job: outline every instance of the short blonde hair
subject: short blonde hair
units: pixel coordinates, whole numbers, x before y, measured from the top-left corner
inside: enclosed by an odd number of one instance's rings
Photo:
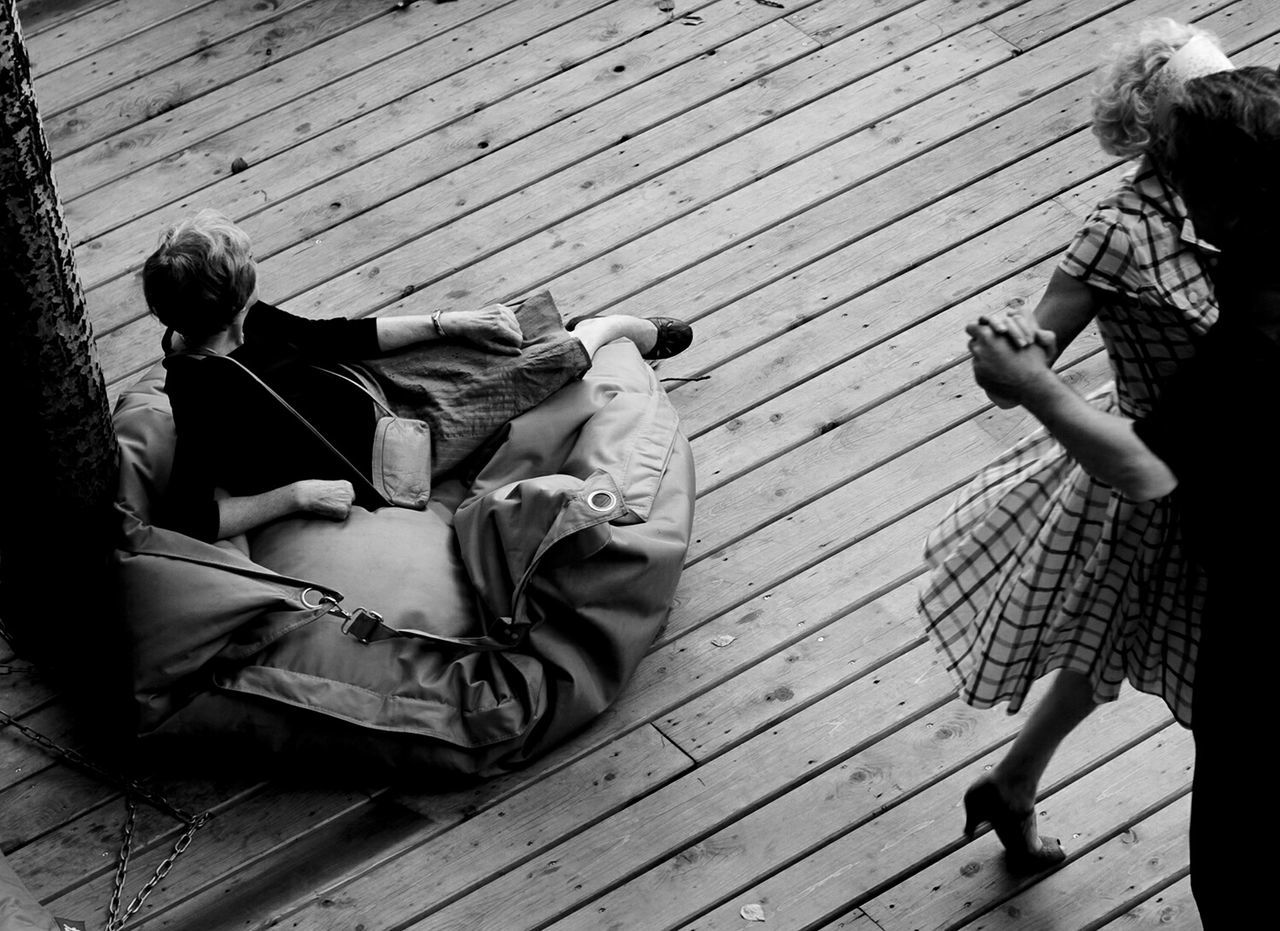
[[[1159,116],[1161,83],[1154,78],[1171,56],[1195,37],[1202,36],[1218,45],[1217,38],[1203,30],[1165,17],[1143,23],[1134,33],[1113,48],[1110,61],[1099,70],[1092,106],[1092,130],[1105,152],[1125,158],[1131,158],[1154,151],[1159,142]]]
[[[256,284],[256,272],[251,253],[251,238],[220,211],[205,209],[162,233],[158,249],[146,260],[143,269],[143,289],[148,307],[161,322],[182,334],[186,342],[201,342],[228,326],[248,301]]]

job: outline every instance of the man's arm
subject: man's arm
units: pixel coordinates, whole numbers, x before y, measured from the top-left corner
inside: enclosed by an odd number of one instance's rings
[[[1021,349],[983,323],[967,327],[976,379],[986,391],[1014,399],[1028,409],[1090,474],[1135,500],[1149,500],[1167,495],[1178,485],[1173,471],[1142,442],[1128,419],[1096,410],[1049,369],[1047,352],[1039,343]]]
[[[354,498],[354,491],[350,481],[304,480],[256,495],[240,496],[229,496],[219,490],[215,491],[218,506],[219,522],[217,539],[222,540],[237,536],[282,517],[301,512],[311,513],[337,521],[346,520]]]
[[[1132,421],[1095,409],[1047,368],[1044,374],[1022,394],[1022,403],[1091,475],[1117,489],[1128,498],[1143,501],[1163,497],[1174,490],[1178,482],[1172,470],[1145,445],[1135,431]]]

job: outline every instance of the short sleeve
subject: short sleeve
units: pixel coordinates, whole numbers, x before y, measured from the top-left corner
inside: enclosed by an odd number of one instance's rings
[[[1109,210],[1101,209],[1093,214],[1085,225],[1076,234],[1061,261],[1059,266],[1065,273],[1089,286],[1131,297],[1139,297],[1144,287],[1144,279],[1136,247],[1128,232]]]
[[[376,317],[353,319],[346,318],[312,319],[300,317],[263,302],[257,302],[250,310],[245,321],[245,335],[255,343],[266,342],[291,346],[304,355],[315,359],[338,360],[356,360],[374,357],[379,354]]]

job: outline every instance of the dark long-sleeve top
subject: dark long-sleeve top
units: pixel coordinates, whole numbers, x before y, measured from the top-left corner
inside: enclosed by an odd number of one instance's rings
[[[174,416],[177,441],[171,482],[159,523],[210,542],[217,538],[220,520],[214,489],[222,489],[234,497],[258,494],[305,479],[351,479],[348,469],[240,367],[223,360],[178,354],[166,359],[166,386]],[[243,344],[229,354],[274,389],[364,474],[368,476],[376,414],[370,398],[354,386],[318,369],[312,364],[374,357],[379,352],[375,318],[309,320],[259,301],[245,315]],[[364,500],[357,483],[357,503],[372,507],[376,502]]]

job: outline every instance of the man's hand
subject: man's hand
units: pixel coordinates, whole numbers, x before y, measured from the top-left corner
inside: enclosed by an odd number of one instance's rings
[[[1022,403],[1026,393],[1046,377],[1054,378],[1048,362],[1055,349],[1052,331],[1035,331],[1035,338],[1020,348],[1009,336],[1001,334],[988,323],[981,320],[966,327],[966,332],[970,337],[969,345],[976,382],[991,396]]]
[[[997,334],[1006,337],[1016,348],[1026,348],[1039,343],[1052,357],[1056,338],[1052,330],[1038,328],[1034,320],[1026,318],[1021,310],[1014,308],[1008,308],[978,317],[978,323],[986,325]]]
[[[355,495],[352,483],[344,480],[305,480],[294,483],[293,490],[297,510],[311,513],[335,521],[344,521],[349,516]]]
[[[513,309],[507,305],[495,303],[474,311],[450,311],[440,315],[441,326],[447,336],[463,339],[487,351],[499,354],[518,355],[523,341],[523,335]]]

